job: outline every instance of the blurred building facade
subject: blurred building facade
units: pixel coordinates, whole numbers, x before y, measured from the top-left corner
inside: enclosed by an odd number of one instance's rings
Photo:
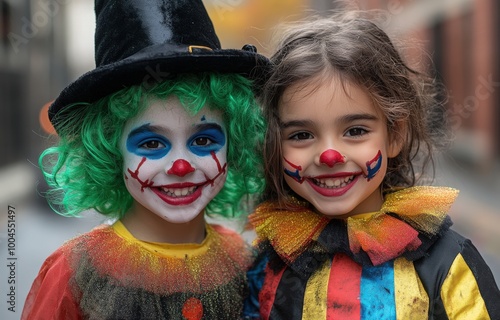
[[[409,36],[420,38],[426,45],[426,51],[430,53],[435,69],[431,71],[444,85],[449,97],[446,114],[455,135],[455,143],[449,153],[468,168],[474,170],[488,171],[498,164],[500,152],[500,65],[497,58],[500,52],[500,2],[492,0],[417,1],[413,0],[363,0],[365,8],[374,8],[385,9],[393,16],[394,28]]]
[[[62,7],[57,1],[24,1],[0,0],[1,14],[0,33],[1,37],[0,46],[0,100],[3,115],[0,119],[0,148],[4,151],[0,160],[0,166],[5,166],[17,161],[33,160],[40,151],[42,146],[40,137],[43,133],[40,128],[39,115],[41,107],[56,95],[56,93],[67,81],[64,70],[65,61],[64,46],[62,34],[64,29],[64,15],[60,14]]]

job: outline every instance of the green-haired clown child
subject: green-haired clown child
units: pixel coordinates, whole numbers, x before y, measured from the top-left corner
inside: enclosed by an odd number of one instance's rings
[[[58,144],[44,151],[39,159],[43,173],[50,187],[48,197],[55,210],[71,217],[91,208],[116,222],[102,225],[67,242],[46,259],[26,299],[21,319],[236,319],[241,317],[247,289],[246,276],[252,257],[240,235],[222,226],[205,222],[205,214],[233,217],[243,213],[242,201],[262,189],[261,159],[255,149],[264,130],[262,118],[254,97],[258,78],[265,73],[269,61],[247,45],[244,50],[222,49],[209,17],[201,1],[121,0],[96,0],[96,68],[69,85],[51,105],[49,116],[59,136]]]

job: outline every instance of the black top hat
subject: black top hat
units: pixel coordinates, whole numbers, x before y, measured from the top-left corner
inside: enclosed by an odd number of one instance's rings
[[[59,112],[69,105],[78,102],[93,102],[125,87],[148,81],[160,81],[172,74],[206,72],[237,73],[259,82],[264,75],[269,65],[269,60],[256,52],[255,46],[245,45],[242,50],[230,49],[222,49],[212,23],[201,0],[95,0],[96,21],[95,42],[95,54],[96,68],[85,74],[65,88],[49,108],[49,117],[54,126],[64,117]]]

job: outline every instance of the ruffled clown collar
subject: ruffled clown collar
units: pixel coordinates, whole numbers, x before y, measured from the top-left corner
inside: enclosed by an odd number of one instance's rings
[[[361,265],[379,265],[402,255],[411,260],[415,260],[423,256],[431,245],[451,226],[452,222],[447,213],[458,195],[458,190],[445,187],[418,186],[404,189],[387,194],[381,209],[377,212],[359,215],[345,219],[329,219],[309,209],[306,203],[295,199],[293,209],[283,209],[275,202],[262,203],[249,218],[257,233],[257,240],[261,245],[269,247],[288,265],[297,270],[307,269],[307,261],[327,259],[328,254],[345,253]]]

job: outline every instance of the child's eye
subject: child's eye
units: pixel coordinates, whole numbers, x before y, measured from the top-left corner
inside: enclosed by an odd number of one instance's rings
[[[289,139],[292,140],[304,140],[311,139],[313,138],[312,134],[311,134],[307,132],[299,132],[289,136]]]
[[[353,137],[360,136],[364,135],[368,133],[368,130],[358,127],[354,127],[356,128],[352,128],[346,131],[345,135]]]
[[[199,156],[207,156],[213,153],[216,153],[223,148],[226,142],[226,137],[223,131],[222,127],[216,124],[211,124],[206,126],[201,130],[193,134],[187,141],[187,146],[190,151],[195,154]]]
[[[197,132],[191,136],[188,140],[188,145],[197,149],[201,149],[200,148],[213,150],[220,149],[225,143],[226,138],[224,133],[221,127],[217,125],[212,125]]]
[[[193,140],[193,145],[196,146],[205,146],[215,143],[212,140],[207,137],[199,137]]]
[[[141,148],[150,149],[152,150],[164,148],[165,146],[164,144],[157,140],[151,140],[146,142],[141,145]]]

